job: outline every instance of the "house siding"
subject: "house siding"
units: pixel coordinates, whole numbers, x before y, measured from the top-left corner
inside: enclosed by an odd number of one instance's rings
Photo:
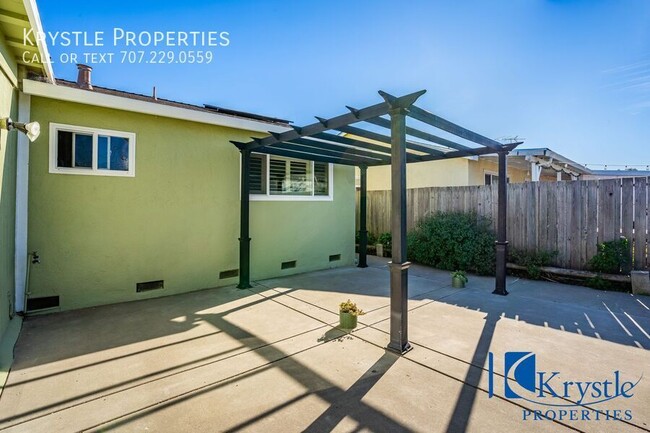
[[[434,186],[464,186],[468,185],[468,180],[469,160],[465,158],[454,159],[441,161],[433,161],[407,164],[407,188],[418,188]],[[368,190],[391,190],[391,182],[390,165],[374,167],[368,168]]]
[[[498,163],[492,161],[479,159],[475,161],[469,161],[469,182],[467,185],[472,186],[485,184],[485,173],[498,173]],[[507,173],[511,183],[522,183],[531,180],[527,171],[511,167],[508,167],[508,173]]]
[[[32,267],[29,287],[32,297],[59,295],[62,310],[159,296],[237,283],[237,278],[219,280],[219,272],[238,268],[240,154],[229,140],[248,141],[253,132],[53,100],[40,97],[32,97],[32,118],[41,122],[43,133],[30,149],[29,231],[28,248],[40,254],[41,263]],[[337,266],[352,265],[354,261],[354,171],[348,167],[334,167],[334,200],[319,202],[251,202],[251,270],[253,280],[331,267],[329,254],[341,254],[341,260],[332,264]],[[51,122],[136,133],[135,178],[49,174],[49,126]],[[165,280],[164,290],[136,293],[136,282]],[[280,271],[280,263],[287,260],[297,260],[296,268]]]

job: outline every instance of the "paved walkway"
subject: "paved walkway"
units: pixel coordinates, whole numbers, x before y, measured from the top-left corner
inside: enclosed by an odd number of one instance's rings
[[[549,409],[532,402],[504,397],[504,352],[535,352],[538,371],[559,371],[563,380],[599,381],[609,378],[618,370],[620,379],[635,381],[644,373],[650,374],[650,298],[557,284],[509,278],[509,297],[491,295],[494,279],[472,276],[466,289],[451,289],[449,273],[416,266],[410,271],[409,330],[414,349],[402,358],[384,349],[388,341],[388,272],[382,259],[372,258],[369,269],[343,268],[263,281],[250,290],[222,288],[175,296],[30,318],[25,322],[16,350],[16,359],[0,401],[0,431],[46,432],[91,430],[144,431],[358,432],[365,431],[478,432],[562,431],[621,432],[649,431],[650,378],[643,378],[633,390],[634,396],[577,409],[586,411],[591,421],[569,419],[570,412],[560,421],[522,419],[527,410]],[[350,297],[368,312],[352,334],[336,329],[338,303]],[[494,357],[494,397],[488,398],[489,378],[486,361],[490,351]],[[631,410],[632,420],[613,420],[615,410]]]

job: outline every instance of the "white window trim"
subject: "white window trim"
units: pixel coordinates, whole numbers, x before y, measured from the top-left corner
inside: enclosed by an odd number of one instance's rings
[[[324,201],[333,201],[334,197],[333,188],[334,190],[334,182],[333,163],[328,163],[328,176],[329,195],[325,196],[319,196],[313,195],[271,195],[269,192],[270,178],[269,159],[275,155],[263,154],[258,154],[266,157],[266,182],[267,194],[255,194],[251,193],[249,196],[250,201],[303,201],[307,202]],[[306,161],[312,165],[311,170],[313,176],[313,161],[303,160],[298,158],[276,157],[281,159],[299,161]],[[241,161],[240,163],[240,171],[241,169]]]
[[[135,177],[136,137],[135,133],[72,125],[56,123],[50,123],[49,128],[49,173],[94,176],[131,177]],[[61,130],[86,134],[92,134],[93,138],[93,145],[92,168],[81,168],[57,167],[57,144],[58,130]],[[129,141],[129,171],[110,170],[97,168],[98,135],[104,135],[127,138]]]
[[[498,172],[486,170],[484,170],[484,176],[483,176],[485,179],[485,175],[489,175],[498,177],[499,176]],[[507,183],[511,178],[510,176],[506,176]],[[484,179],[483,180],[484,182]]]

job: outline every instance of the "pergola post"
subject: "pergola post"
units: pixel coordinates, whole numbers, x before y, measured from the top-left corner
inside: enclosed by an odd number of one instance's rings
[[[503,295],[507,295],[506,284],[506,267],[508,251],[507,230],[507,223],[506,219],[507,215],[507,151],[498,151],[498,204],[496,254],[496,280],[494,294]]]
[[[391,302],[390,309],[390,340],[388,348],[400,353],[404,353],[411,349],[408,339],[408,311],[407,307],[408,293],[408,270],[410,263],[406,261],[407,248],[406,239],[406,119],[407,109],[402,107],[398,107],[390,109],[391,127],[391,224],[392,246],[392,261],[388,264],[390,271]]]
[[[250,211],[249,213],[250,173],[250,162],[251,150],[241,150],[241,176],[240,189],[241,193],[240,228],[240,234],[239,241],[240,245],[239,258],[240,267],[239,272],[239,283],[237,287],[240,289],[246,289],[252,287],[250,283],[250,241],[251,241],[249,229]]]
[[[358,267],[363,268],[367,268],[367,244],[368,238],[367,233],[367,166],[360,166],[360,190],[359,213],[360,218],[359,225],[359,258]]]

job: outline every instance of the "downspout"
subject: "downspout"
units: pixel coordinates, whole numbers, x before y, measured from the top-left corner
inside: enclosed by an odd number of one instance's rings
[[[18,134],[17,138],[16,183],[15,233],[15,264],[14,268],[15,288],[15,311],[19,312],[25,310],[24,300],[26,299],[27,279],[27,269],[29,261],[27,246],[28,234],[28,199],[29,165],[29,141],[26,135],[22,134]],[[18,121],[23,122],[28,122],[30,117],[31,105],[31,97],[19,91]]]

